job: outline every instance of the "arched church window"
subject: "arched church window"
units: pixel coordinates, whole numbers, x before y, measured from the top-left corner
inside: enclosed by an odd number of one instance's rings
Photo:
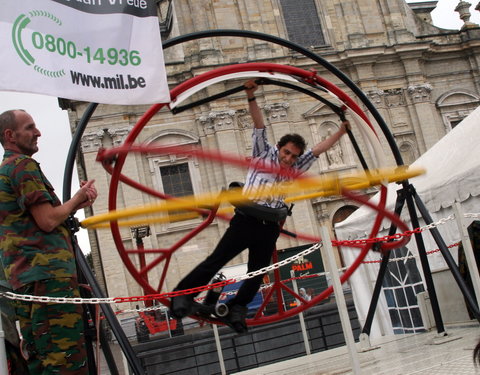
[[[456,126],[476,108],[480,105],[480,97],[476,94],[468,92],[465,90],[454,90],[446,93],[440,96],[436,102],[436,105],[440,112],[445,128],[446,132],[448,132]]]
[[[164,193],[175,197],[180,197],[194,194],[192,181],[189,167],[188,162],[183,162],[178,164],[159,166],[160,174],[164,191]]]

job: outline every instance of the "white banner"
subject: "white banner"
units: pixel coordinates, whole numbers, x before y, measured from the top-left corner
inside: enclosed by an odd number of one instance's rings
[[[0,19],[0,59],[1,63],[0,90],[38,93],[76,100],[98,103],[128,105],[161,103],[170,102],[159,27],[155,2],[151,0],[1,0]]]

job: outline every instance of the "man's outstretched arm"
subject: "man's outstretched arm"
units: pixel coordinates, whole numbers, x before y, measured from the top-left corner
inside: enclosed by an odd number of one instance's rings
[[[257,129],[261,129],[265,128],[264,120],[254,94],[258,87],[254,80],[249,80],[244,84],[248,102],[249,106],[249,111],[254,123],[254,127]]]

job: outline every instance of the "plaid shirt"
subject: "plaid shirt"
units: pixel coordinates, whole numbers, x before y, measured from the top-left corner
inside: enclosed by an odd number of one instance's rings
[[[252,137],[253,139],[253,150],[252,154],[253,158],[252,162],[247,174],[246,181],[243,191],[247,194],[251,194],[257,191],[260,195],[263,188],[267,189],[271,188],[274,184],[291,180],[292,177],[273,172],[272,169],[280,168],[279,155],[279,149],[275,146],[270,145],[266,139],[266,128],[258,129],[254,128]],[[298,157],[292,168],[298,172],[303,173],[309,169],[317,158],[313,154],[311,149]],[[272,208],[280,208],[285,207],[284,196],[269,194],[271,195],[253,200],[258,204]]]

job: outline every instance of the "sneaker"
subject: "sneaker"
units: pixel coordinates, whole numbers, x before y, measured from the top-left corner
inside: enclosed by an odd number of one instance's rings
[[[229,312],[226,319],[229,324],[236,332],[241,333],[247,333],[248,329],[245,321],[248,310],[247,306],[234,305],[230,305],[229,308]]]
[[[181,296],[172,297],[170,304],[170,311],[172,316],[177,319],[181,319],[191,314],[193,309],[193,295],[179,295]]]

